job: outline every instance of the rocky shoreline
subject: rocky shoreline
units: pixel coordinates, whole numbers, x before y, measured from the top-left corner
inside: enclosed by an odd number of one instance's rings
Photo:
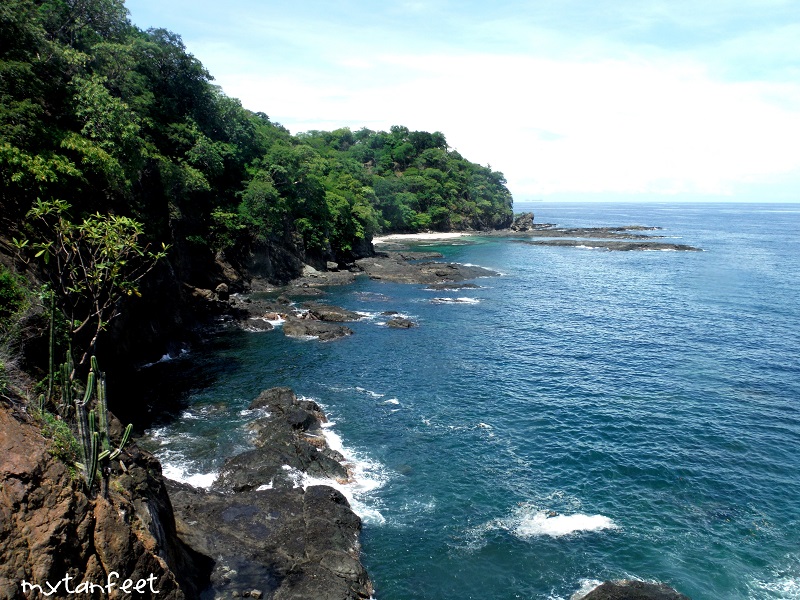
[[[228,459],[209,490],[163,479],[157,459],[133,445],[123,455],[108,498],[88,498],[66,464],[53,457],[49,441],[21,404],[0,410],[0,431],[15,431],[0,443],[3,461],[0,465],[0,599],[32,597],[20,593],[22,580],[45,585],[69,574],[80,580],[102,580],[111,570],[145,578],[149,572],[157,578],[159,594],[142,598],[235,598],[363,600],[372,596],[372,584],[360,558],[360,521],[341,492],[327,485],[309,485],[310,480],[347,483],[353,476],[343,456],[328,446],[323,433],[324,413],[315,402],[298,399],[288,387],[264,390],[249,408],[259,415],[250,423],[253,448]],[[207,315],[222,315],[246,329],[264,331],[281,321],[285,335],[330,341],[354,333],[344,324],[362,318],[359,314],[319,301],[327,286],[350,283],[360,274],[376,280],[427,285],[437,290],[475,287],[469,280],[498,274],[475,266],[436,262],[439,253],[417,252],[395,246],[393,251],[357,260],[345,270],[330,264],[327,272],[306,267],[301,277],[280,288],[257,280],[253,286],[271,296],[230,294],[223,283],[214,290],[191,290]],[[623,584],[607,582],[584,597],[590,599],[686,600],[669,588],[636,582]],[[389,328],[410,328],[417,324],[387,312]],[[614,229],[606,232],[611,241],[626,235],[643,236]],[[521,232],[509,230],[502,235],[519,236]],[[123,597],[115,593],[88,597]]]
[[[361,522],[342,493],[326,485],[309,485],[303,480],[348,482],[353,476],[343,456],[329,447],[321,430],[326,417],[316,402],[298,399],[289,387],[264,390],[250,405],[258,417],[250,424],[254,448],[229,459],[209,491],[163,478],[158,460],[134,444],[128,446],[114,466],[108,495],[87,496],[80,476],[58,454],[59,440],[49,439],[42,420],[32,417],[21,403],[0,408],[0,548],[0,599],[65,598],[82,582],[93,583],[99,589],[81,596],[94,599],[131,597],[115,589],[97,591],[117,574],[123,579],[149,582],[136,597],[152,599],[235,598],[363,600],[372,596],[372,583],[359,559]],[[122,430],[115,421],[116,435]]]
[[[326,416],[315,402],[298,399],[290,388],[275,388],[262,392],[249,407],[263,414],[250,424],[254,448],[228,459],[210,490],[200,490],[185,484],[168,481],[167,486],[174,508],[179,538],[198,553],[215,558],[206,593],[218,598],[261,597],[279,600],[317,598],[357,600],[371,597],[373,585],[359,559],[361,520],[351,509],[346,498],[334,488],[323,485],[302,485],[304,476],[345,482],[352,476],[343,456],[329,447],[321,431]]]

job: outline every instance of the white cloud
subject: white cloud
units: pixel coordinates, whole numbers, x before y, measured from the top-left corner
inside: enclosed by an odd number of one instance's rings
[[[555,10],[552,5],[505,1],[480,16],[474,6],[412,1],[384,9],[368,10],[357,1],[344,3],[329,13],[326,5],[267,6],[255,12],[239,0],[217,15],[219,22],[199,33],[183,35],[188,47],[207,67],[227,94],[241,99],[246,108],[263,111],[295,132],[340,127],[386,129],[394,124],[445,133],[450,144],[468,158],[504,172],[516,197],[574,193],[637,194],[734,194],[764,185],[774,194],[782,181],[796,181],[800,172],[800,155],[794,150],[800,135],[800,85],[796,76],[800,49],[791,1],[765,0],[763,4],[714,0],[700,7],[688,0],[586,4],[566,1]]]
[[[294,131],[341,127],[386,129],[393,124],[444,132],[450,144],[468,158],[504,172],[515,195],[534,195],[571,192],[676,193],[730,194],[741,184],[800,169],[800,156],[793,150],[800,135],[800,115],[796,101],[798,88],[753,83],[721,82],[710,79],[702,67],[689,63],[661,64],[643,60],[624,61],[566,62],[521,56],[466,55],[448,56],[394,55],[372,57],[378,71],[415,73],[391,85],[370,85],[368,77],[356,87],[306,73],[296,77],[226,76],[219,79],[224,88],[251,109],[263,110]],[[769,100],[777,93],[790,105],[784,107]]]

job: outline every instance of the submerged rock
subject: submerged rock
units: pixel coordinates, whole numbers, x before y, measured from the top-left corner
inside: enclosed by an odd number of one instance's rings
[[[324,321],[335,322],[349,322],[361,320],[361,315],[343,308],[317,302],[310,301],[304,303],[303,307],[307,309],[309,313],[313,318]]]
[[[412,328],[418,325],[409,319],[397,317],[389,320],[386,324],[389,327],[394,328],[405,329]]]
[[[572,600],[691,600],[667,585],[630,580],[618,580],[616,581],[607,581],[586,594]]]
[[[316,338],[322,341],[328,341],[352,335],[353,331],[347,327],[322,321],[292,317],[288,317],[283,326],[283,331],[286,336],[302,338],[305,337]]]
[[[700,251],[700,249],[689,245],[649,241],[627,241],[605,240],[599,241],[595,240],[577,239],[553,239],[551,240],[521,241],[517,239],[517,242],[529,245],[577,247],[599,249],[614,251]]]

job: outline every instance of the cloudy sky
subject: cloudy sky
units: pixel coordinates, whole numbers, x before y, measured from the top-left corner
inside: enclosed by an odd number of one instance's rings
[[[293,132],[343,127],[385,130],[396,123],[413,129],[444,132],[449,144],[469,159],[502,171],[516,200],[685,200],[800,201],[800,3],[795,0],[478,0],[431,0],[387,2],[360,0],[213,0],[126,0],[132,22],[141,28],[164,27],[181,35],[188,50],[204,64],[227,95],[239,98],[246,108],[264,112]]]

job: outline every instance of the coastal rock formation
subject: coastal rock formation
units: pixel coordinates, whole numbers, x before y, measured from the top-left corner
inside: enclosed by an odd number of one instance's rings
[[[356,265],[372,279],[402,283],[427,284],[433,284],[445,282],[456,282],[483,277],[499,275],[497,273],[477,266],[452,263],[424,262],[420,263],[411,263],[396,255],[385,254],[357,260]]]
[[[361,319],[361,315],[343,308],[317,302],[310,301],[304,303],[303,306],[313,318],[324,321],[335,322],[346,322],[357,321]]]
[[[188,485],[169,482],[169,488],[178,518],[179,532],[185,542],[203,553],[215,557],[208,597],[225,598],[253,596],[253,591],[273,600],[358,600],[371,597],[372,587],[366,572],[359,560],[360,545],[358,540],[361,524],[359,517],[353,513],[343,495],[328,486],[275,489],[226,494],[197,490]]]
[[[86,496],[84,483],[72,466],[55,457],[58,452],[55,436],[47,440],[42,433],[42,425],[27,414],[20,405],[0,408],[0,577],[0,598],[17,599],[32,597],[32,593],[23,594],[22,582],[39,585],[46,592],[58,585],[59,592],[47,596],[68,597],[66,585],[75,590],[83,581],[105,586],[111,577],[119,587],[125,579],[148,580],[138,597],[176,600],[196,597],[204,583],[203,573],[208,563],[183,545],[176,537],[172,508],[160,475],[160,465],[152,456],[132,445],[120,456],[126,470],[116,466],[107,498]],[[122,597],[118,590],[113,590],[109,597]]]
[[[615,251],[700,251],[700,249],[689,245],[659,242],[646,241],[587,240],[585,239],[554,239],[550,240],[545,240],[527,241],[517,240],[517,243],[521,243],[529,245],[554,246],[577,247],[608,250]]]
[[[534,228],[534,215],[531,211],[526,213],[522,213],[514,217],[514,219],[509,229],[515,232],[528,231]]]
[[[618,580],[616,581],[608,581],[600,585],[584,596],[573,600],[690,600],[689,598],[666,585],[630,580]]]
[[[286,336],[302,338],[314,338],[324,341],[328,341],[354,334],[353,331],[347,327],[340,325],[336,325],[322,321],[317,320],[300,318],[293,316],[289,316],[283,326],[283,331]]]
[[[396,317],[387,321],[386,325],[391,328],[406,329],[412,328],[417,326],[417,324],[410,320],[405,318],[400,317]]]
[[[484,235],[495,237],[516,237],[565,238],[608,239],[650,239],[657,237],[638,232],[659,230],[661,228],[637,225],[610,227],[568,228],[560,227],[550,224],[541,224],[524,231],[506,230],[488,232]]]
[[[208,592],[218,597],[239,597],[256,590],[265,597],[280,600],[317,598],[333,600],[355,600],[371,597],[372,585],[359,559],[361,520],[351,510],[345,497],[335,489],[318,484],[302,488],[300,479],[307,475],[344,480],[349,477],[341,455],[329,448],[322,434],[322,424],[327,418],[314,401],[299,400],[290,388],[272,388],[261,393],[249,407],[268,413],[251,424],[255,449],[241,454],[227,461],[210,491],[198,490],[184,484],[170,483],[169,488],[177,516],[179,535],[189,546],[215,559]]]
[[[315,477],[345,480],[349,477],[342,463],[344,459],[340,454],[328,448],[322,433],[321,423],[327,420],[319,406],[312,401],[298,400],[291,388],[273,388],[263,392],[251,403],[250,408],[266,411],[267,415],[256,420],[250,424],[255,448],[233,457],[226,462],[213,486],[216,491],[245,491],[266,485],[272,487],[295,487],[299,473],[306,473]]]

